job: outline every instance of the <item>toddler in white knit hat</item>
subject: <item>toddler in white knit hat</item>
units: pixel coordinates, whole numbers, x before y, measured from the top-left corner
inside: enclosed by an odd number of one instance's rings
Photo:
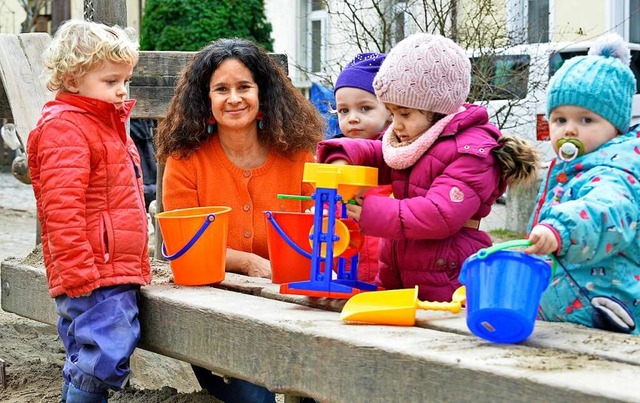
[[[365,195],[358,199],[359,205],[347,205],[348,215],[358,221],[363,234],[380,237],[380,264],[376,284],[388,289],[411,288],[418,285],[420,300],[449,301],[455,289],[461,286],[458,277],[462,264],[466,258],[480,249],[491,245],[491,240],[487,234],[479,230],[480,220],[488,215],[492,205],[509,184],[535,177],[538,160],[537,151],[526,142],[501,135],[497,127],[490,123],[485,107],[464,103],[469,92],[471,73],[470,62],[462,49],[452,41],[439,35],[415,34],[398,43],[387,56],[373,82],[376,95],[391,113],[394,120],[384,134],[382,143],[353,139],[327,140],[318,145],[319,162],[342,163],[379,167],[379,184],[391,184],[395,199]]]

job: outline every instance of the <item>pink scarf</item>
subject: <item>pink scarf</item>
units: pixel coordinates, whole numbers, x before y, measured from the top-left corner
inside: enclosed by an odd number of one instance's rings
[[[384,160],[388,166],[394,169],[405,169],[412,166],[430,147],[441,134],[448,123],[454,118],[456,114],[465,110],[465,107],[460,107],[457,111],[444,117],[437,122],[426,131],[411,141],[402,143],[393,130],[393,123],[388,127],[383,136],[382,141],[382,149]]]

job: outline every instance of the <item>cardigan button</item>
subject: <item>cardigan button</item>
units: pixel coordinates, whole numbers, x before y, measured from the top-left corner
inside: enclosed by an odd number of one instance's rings
[[[446,263],[444,258],[439,258],[436,260],[436,264],[441,267],[444,266],[445,266]]]
[[[243,206],[243,210],[246,212],[248,212],[250,209],[250,205],[248,204],[246,204]]]
[[[251,231],[247,231],[249,230],[245,231],[243,235],[244,235],[245,238],[250,238],[251,236]]]
[[[249,178],[251,175],[251,171],[246,170],[243,172],[243,176],[246,178]]]

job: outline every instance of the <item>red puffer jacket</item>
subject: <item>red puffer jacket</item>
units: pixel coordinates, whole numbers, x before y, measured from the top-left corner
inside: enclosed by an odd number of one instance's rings
[[[87,293],[97,288],[123,284],[148,284],[150,280],[150,269],[147,246],[148,236],[139,157],[134,143],[126,134],[125,123],[136,101],[129,100],[120,111],[113,104],[77,95],[62,92],[44,106],[42,115],[28,139],[28,161],[42,233],[43,251],[50,295],[54,297],[64,294],[73,297]]]

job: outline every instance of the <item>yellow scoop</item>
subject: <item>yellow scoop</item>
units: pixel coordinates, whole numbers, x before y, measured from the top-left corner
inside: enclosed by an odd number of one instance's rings
[[[345,321],[362,322],[386,325],[413,326],[415,322],[415,313],[417,309],[450,311],[457,314],[466,301],[466,289],[463,285],[455,291],[452,297],[452,302],[431,302],[418,300],[418,285],[413,289],[409,289],[378,291],[359,293],[350,298],[343,308],[340,319]]]

